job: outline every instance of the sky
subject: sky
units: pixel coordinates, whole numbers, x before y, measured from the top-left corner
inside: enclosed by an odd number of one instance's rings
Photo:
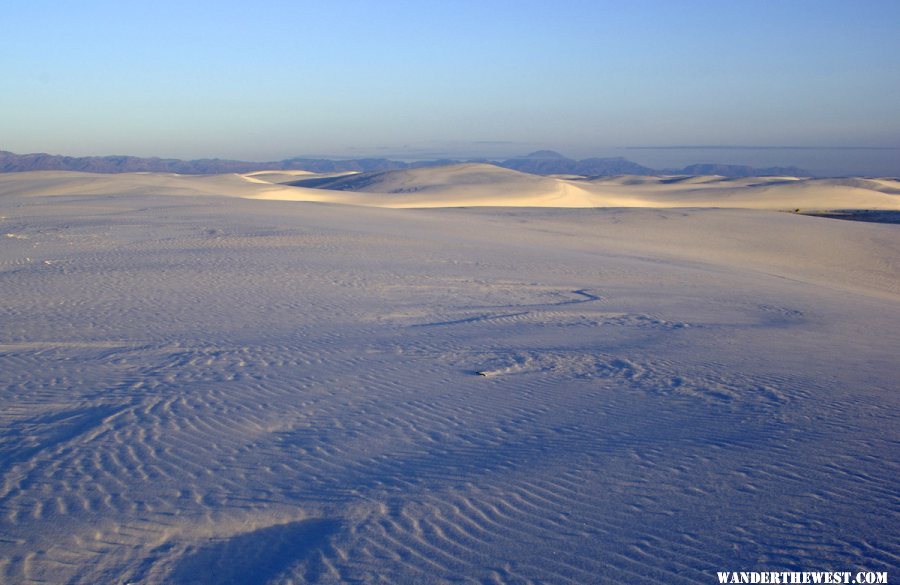
[[[900,2],[893,0],[697,0],[544,0],[420,0],[238,1],[4,0],[0,21],[0,150],[81,155],[123,154],[187,158],[221,157],[263,161],[306,155],[419,157],[512,155],[549,147],[579,158],[626,146],[685,145],[865,146],[900,147]]]

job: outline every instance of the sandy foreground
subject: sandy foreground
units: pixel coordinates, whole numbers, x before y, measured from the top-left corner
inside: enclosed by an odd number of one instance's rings
[[[887,571],[900,576],[900,439],[897,354],[900,347],[900,226],[801,216],[777,209],[900,209],[897,181],[687,178],[619,178],[578,182],[475,167],[371,177],[322,177],[318,188],[293,186],[311,177],[297,173],[189,177],[147,174],[21,173],[0,178],[0,582],[93,584],[354,583],[716,583],[716,570]]]

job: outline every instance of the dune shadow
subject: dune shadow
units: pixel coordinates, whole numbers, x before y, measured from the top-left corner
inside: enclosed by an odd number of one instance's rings
[[[816,217],[865,222],[893,224],[900,224],[900,211],[886,210],[835,210],[831,211],[815,212],[817,211],[803,212],[800,214]]]
[[[309,558],[312,552],[320,548],[338,527],[338,522],[331,520],[308,520],[277,525],[245,533],[226,539],[217,539],[190,551],[176,563],[165,583],[175,585],[234,585],[252,583],[265,583],[287,570],[290,566]]]

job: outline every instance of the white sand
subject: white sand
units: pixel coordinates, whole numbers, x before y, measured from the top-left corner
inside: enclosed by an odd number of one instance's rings
[[[0,485],[0,582],[7,583],[595,583],[715,583],[715,570],[897,570],[900,548],[897,363],[900,330],[900,227],[741,209],[377,209],[382,206],[585,204],[600,200],[681,205],[842,208],[896,207],[895,181],[847,181],[630,178],[571,182],[473,167],[396,174],[357,193],[276,185],[289,177],[118,175],[35,173],[0,175]],[[318,199],[324,203],[247,200],[289,197]]]
[[[241,175],[235,174],[201,176],[151,173],[101,174],[49,171],[0,175],[0,194],[13,193],[22,196],[101,195],[124,194],[213,195],[272,200],[320,202],[391,208],[419,208],[497,206],[579,208],[602,207],[646,207],[663,208],[704,207],[779,210],[883,209],[900,211],[900,181],[888,179],[801,179],[790,177],[774,177],[730,179],[719,177],[648,177],[624,176],[591,180],[571,180],[533,175],[485,164],[463,164],[451,166],[371,173],[346,173],[316,174],[303,171],[263,171]],[[287,184],[306,179],[330,179],[329,188],[309,188]]]
[[[900,210],[900,182],[891,180],[844,179],[800,179],[792,177],[774,177],[731,179],[720,177],[617,177],[592,180],[576,180],[536,176],[485,164],[464,164],[450,166],[352,175],[335,179],[327,189],[281,190],[258,194],[254,197],[301,201],[316,201],[396,208],[411,208],[478,206],[590,207],[709,207],[777,210],[854,208]]]

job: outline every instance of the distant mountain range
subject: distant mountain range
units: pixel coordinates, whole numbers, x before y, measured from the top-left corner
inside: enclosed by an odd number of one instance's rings
[[[653,169],[620,157],[574,160],[554,151],[542,150],[524,156],[493,163],[499,166],[523,172],[542,175],[561,174],[568,174],[584,176],[639,175],[719,175],[727,177],[780,176],[810,177],[810,173],[797,167],[776,167],[758,168],[742,165],[732,165],[708,163],[691,165],[680,169]]]
[[[719,175],[727,177],[780,176],[810,177],[810,173],[796,167],[779,167],[757,168],[743,165],[697,164],[678,169],[652,169],[620,157],[574,160],[554,151],[542,150],[523,156],[500,161],[481,159],[459,160],[443,159],[412,162],[407,162],[378,158],[365,158],[345,160],[301,157],[269,162],[253,162],[219,159],[184,160],[127,156],[105,156],[73,157],[40,153],[22,155],[0,150],[0,172],[19,172],[45,170],[59,170],[104,173],[147,172],[163,172],[185,174],[243,173],[264,170],[304,170],[321,173],[357,171],[368,172],[439,166],[469,162],[487,163],[522,172],[540,175],[576,175],[592,177],[629,174],[636,175]]]

